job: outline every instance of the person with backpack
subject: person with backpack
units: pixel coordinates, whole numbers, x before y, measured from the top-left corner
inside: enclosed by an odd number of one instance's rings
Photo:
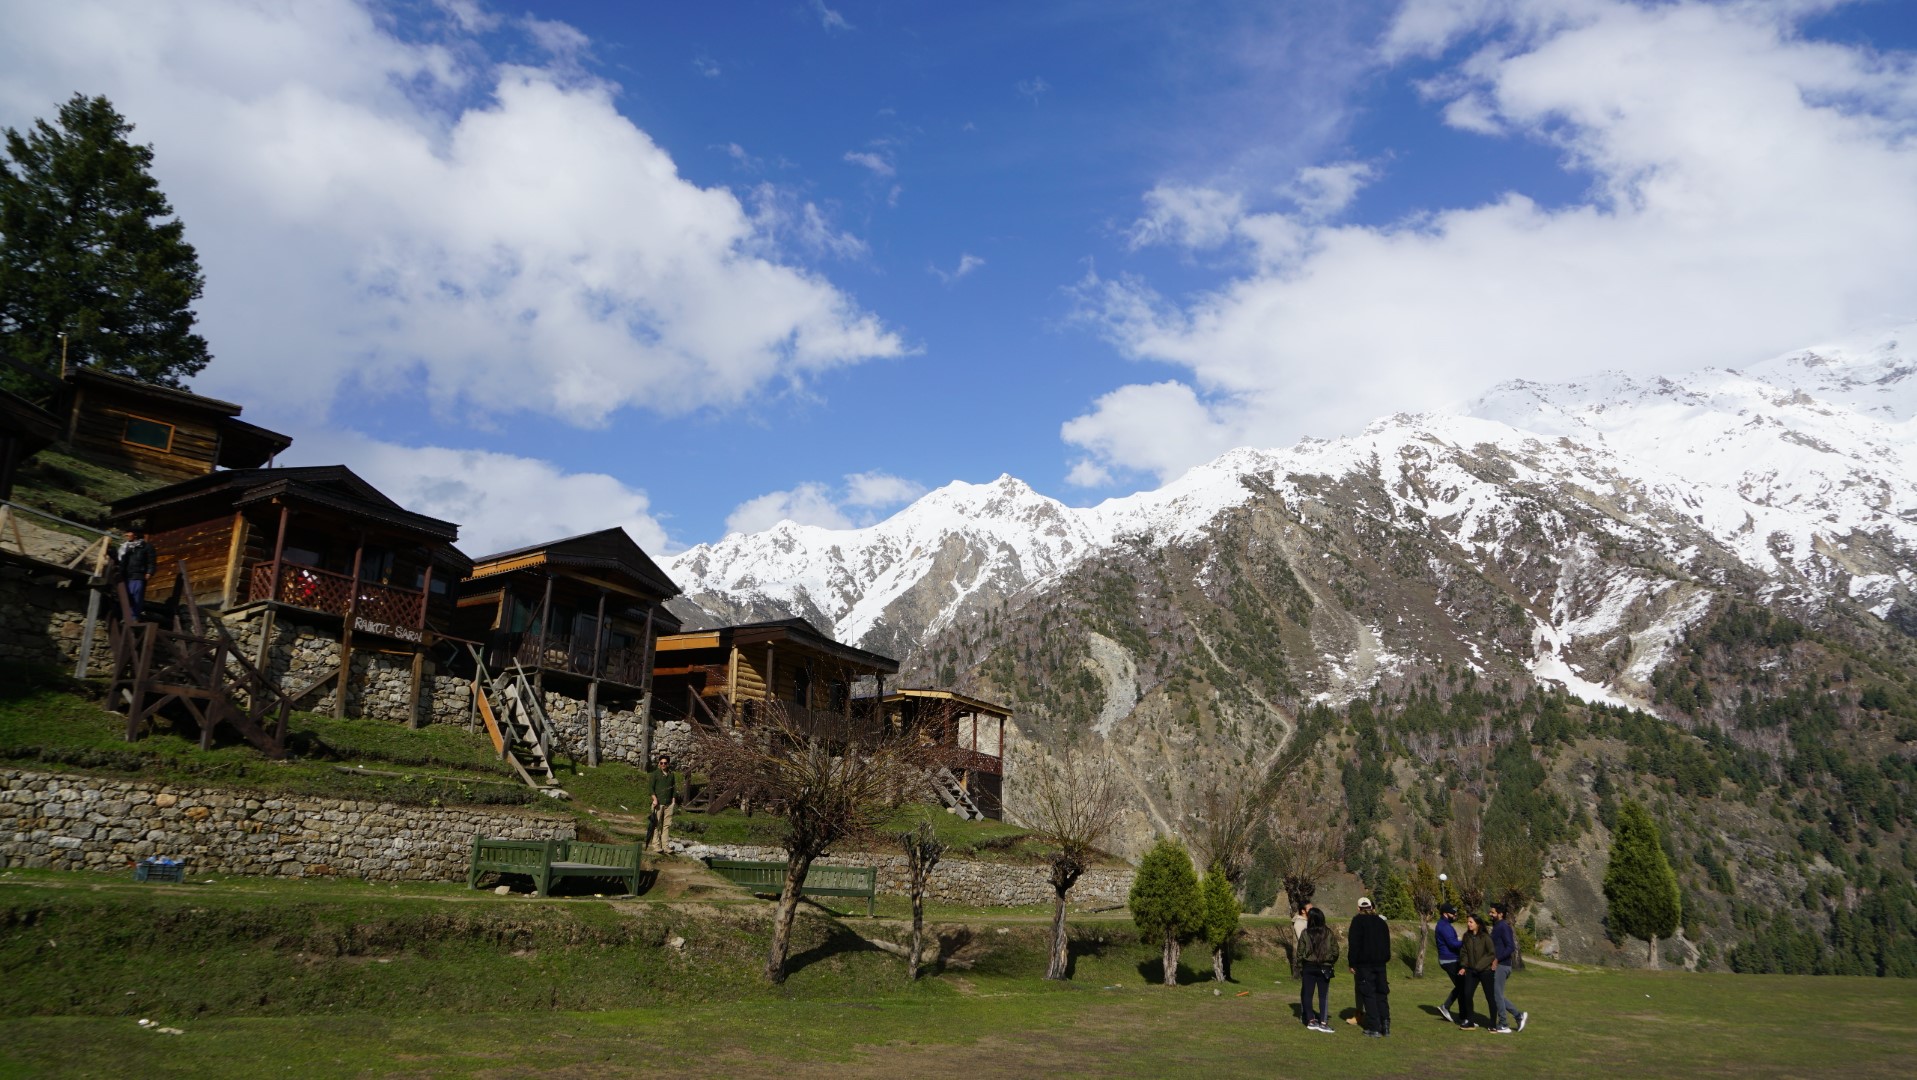
[[[1493,922],[1491,933],[1494,954],[1494,967],[1490,1007],[1493,1033],[1511,1033],[1514,1029],[1506,1025],[1505,1014],[1509,1013],[1517,1031],[1522,1031],[1528,1020],[1528,1013],[1517,1010],[1508,1000],[1505,988],[1508,977],[1515,968],[1518,957],[1518,943],[1507,912],[1503,904],[1492,904],[1488,910]]]
[[[1466,915],[1466,931],[1460,938],[1458,970],[1461,981],[1461,1028],[1470,1029],[1477,1027],[1473,1019],[1475,994],[1481,986],[1487,997],[1487,1006],[1491,1004],[1490,995],[1494,993],[1492,979],[1496,962],[1494,946],[1479,916],[1474,913]]]
[[[1339,945],[1335,934],[1327,924],[1322,912],[1313,907],[1307,913],[1307,926],[1302,935],[1297,950],[1301,975],[1301,1014],[1304,1025],[1308,1030],[1324,1033],[1336,1033],[1329,1023],[1328,1004],[1329,987],[1339,956]],[[1315,992],[1317,1003],[1315,1013],[1311,1005]]]
[[[1369,898],[1361,898],[1358,903],[1358,913],[1351,922],[1347,935],[1349,969],[1354,976],[1355,985],[1367,1037],[1388,1037],[1390,1031],[1388,969],[1390,958],[1390,930],[1384,919],[1376,913]]]
[[[1438,1010],[1439,1015],[1448,1022],[1456,1022],[1451,1010],[1459,1001],[1463,987],[1462,980],[1459,974],[1459,935],[1454,923],[1457,913],[1456,906],[1448,902],[1440,907],[1439,918],[1434,931],[1438,965],[1446,973],[1452,988]]]

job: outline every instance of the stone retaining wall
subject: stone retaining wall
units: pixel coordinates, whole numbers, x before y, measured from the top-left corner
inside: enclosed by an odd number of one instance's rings
[[[0,551],[0,663],[71,670],[77,658],[89,595],[87,576],[44,566]],[[111,597],[103,597],[100,621],[96,629],[91,670],[95,675],[105,672],[111,660],[111,641],[106,629],[106,610]]]
[[[947,859],[936,865],[927,883],[927,900],[971,906],[1023,906],[1053,903],[1048,867],[967,860]],[[1125,905],[1135,875],[1132,868],[1095,867],[1086,871],[1069,895],[1073,906],[1080,909]],[[872,866],[878,869],[877,886],[880,892],[903,895],[909,892],[903,856],[861,852],[828,855],[819,861],[831,865]],[[674,851],[695,858],[720,858],[783,862],[786,854],[777,848],[673,842]]]
[[[292,876],[339,875],[378,880],[464,880],[474,834],[520,839],[575,838],[572,818],[499,809],[412,806],[360,800],[294,797],[15,770],[0,770],[0,865],[119,871],[148,855],[185,860],[188,875],[219,874]]]

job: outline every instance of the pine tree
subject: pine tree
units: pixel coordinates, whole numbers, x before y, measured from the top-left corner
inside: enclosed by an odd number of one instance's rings
[[[1164,985],[1176,986],[1181,938],[1188,936],[1200,926],[1203,915],[1197,878],[1189,854],[1176,840],[1161,837],[1140,862],[1128,900],[1128,906],[1144,940],[1160,940]]]
[[[1214,864],[1207,872],[1199,885],[1201,920],[1197,929],[1200,937],[1211,946],[1213,979],[1220,982],[1228,980],[1227,955],[1230,942],[1237,934],[1240,922],[1240,907],[1231,883],[1220,865]]]
[[[133,128],[104,97],[77,95],[60,107],[57,126],[40,119],[26,133],[5,129],[5,157],[0,159],[0,352],[28,367],[56,376],[61,364],[61,333],[67,334],[68,361],[177,388],[210,360],[205,339],[193,331],[192,303],[201,296],[204,282],[193,247],[183,239],[184,228],[150,173],[153,149],[127,141]]]
[[[1649,942],[1649,964],[1657,967],[1657,940],[1675,932],[1681,916],[1681,895],[1678,880],[1661,846],[1659,831],[1646,808],[1629,798],[1619,808],[1611,855],[1602,886],[1608,903],[1607,921],[1614,931]]]

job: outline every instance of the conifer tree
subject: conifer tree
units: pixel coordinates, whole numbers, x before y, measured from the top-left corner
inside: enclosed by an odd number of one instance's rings
[[[1127,903],[1143,939],[1160,941],[1164,985],[1176,986],[1181,939],[1190,935],[1201,925],[1203,914],[1197,877],[1188,853],[1180,843],[1170,838],[1160,838],[1140,861]]]
[[[1658,828],[1647,810],[1634,800],[1626,799],[1619,808],[1611,853],[1603,884],[1608,907],[1607,920],[1613,931],[1648,941],[1650,967],[1657,967],[1657,940],[1675,932],[1681,916],[1681,895],[1678,880],[1661,846]]]
[[[56,125],[40,119],[27,131],[4,130],[5,154],[0,159],[0,354],[50,376],[58,374],[65,332],[69,365],[90,364],[104,370],[176,388],[210,360],[205,339],[193,331],[192,303],[201,296],[204,282],[194,248],[183,239],[184,228],[150,172],[153,150],[127,140],[133,128],[105,98],[76,95],[60,107]]]
[[[1234,890],[1224,867],[1215,863],[1206,873],[1199,886],[1201,915],[1199,935],[1211,947],[1213,979],[1220,982],[1228,980],[1227,955],[1231,941],[1239,930],[1241,910]]]

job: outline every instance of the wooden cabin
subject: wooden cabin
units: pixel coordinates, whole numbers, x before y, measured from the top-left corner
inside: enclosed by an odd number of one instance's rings
[[[156,481],[178,481],[224,469],[250,469],[264,466],[291,444],[291,437],[240,420],[240,405],[89,368],[79,368],[64,376],[65,388],[58,411],[65,425],[64,441],[75,455]]]
[[[698,725],[730,726],[749,723],[765,703],[777,701],[802,720],[810,713],[841,719],[855,714],[854,688],[868,678],[883,697],[883,679],[898,672],[897,660],[834,641],[801,619],[795,618],[662,635],[658,640],[654,674],[654,714],[665,719],[683,719]],[[869,714],[871,697],[860,707]]]
[[[585,699],[591,728],[586,737],[588,759],[597,761],[599,704],[630,705],[643,703],[652,683],[652,644],[662,629],[678,630],[680,623],[661,606],[681,590],[621,527],[479,557],[458,590],[456,626],[461,637],[486,643],[487,664],[495,671],[515,662],[533,676],[537,689]],[[637,722],[647,723],[642,706]]]
[[[946,690],[903,688],[882,698],[885,714],[896,730],[917,731],[950,750],[950,768],[963,788],[985,817],[1002,820],[1004,803],[1004,772],[1005,728],[1012,711],[1002,706]]]
[[[454,616],[453,586],[470,570],[471,562],[453,546],[457,525],[406,510],[343,466],[220,471],[120,500],[111,509],[116,524],[144,523],[159,560],[158,590],[171,580],[177,561],[184,560],[194,597],[201,605],[226,610],[259,603],[350,622],[354,632],[419,644],[430,630],[447,630]]]

